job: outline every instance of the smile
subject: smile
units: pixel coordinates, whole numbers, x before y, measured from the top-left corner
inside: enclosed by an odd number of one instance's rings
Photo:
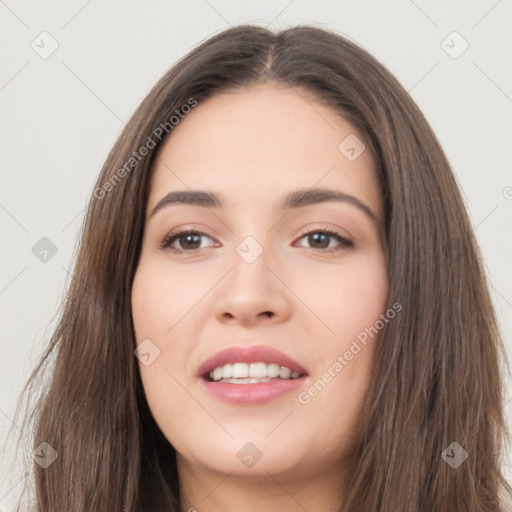
[[[234,364],[226,364],[222,366],[218,366],[210,372],[209,376],[212,382],[225,382],[233,384],[251,384],[263,382],[267,382],[273,379],[295,379],[301,376],[299,372],[292,372],[291,368],[274,363],[267,364],[263,362],[249,363],[238,362]]]

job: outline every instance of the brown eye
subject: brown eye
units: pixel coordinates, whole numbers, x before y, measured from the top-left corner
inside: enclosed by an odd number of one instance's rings
[[[171,249],[177,252],[191,252],[203,248],[201,245],[201,237],[211,238],[204,233],[196,231],[189,230],[185,231],[171,233],[165,237],[160,246],[161,249]],[[172,245],[176,242],[178,243],[179,247]]]
[[[306,239],[309,246],[309,248],[327,252],[333,252],[354,246],[352,242],[344,237],[339,233],[332,230],[324,229],[304,233],[299,240]],[[160,249],[167,249],[176,252],[192,252],[209,246],[201,246],[201,237],[212,238],[203,232],[191,230],[184,230],[177,232],[173,232],[167,235],[159,245]]]
[[[340,234],[332,230],[322,229],[324,230],[311,231],[302,235],[301,240],[305,238],[307,239],[307,243],[310,244],[310,248],[324,250],[330,252],[354,246],[352,242],[344,237]],[[331,242],[338,240],[338,247],[332,245]]]

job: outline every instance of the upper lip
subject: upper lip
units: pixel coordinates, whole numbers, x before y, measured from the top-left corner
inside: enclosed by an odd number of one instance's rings
[[[225,349],[215,354],[202,363],[198,371],[198,377],[206,377],[215,368],[229,363],[233,364],[238,362],[251,363],[263,362],[268,364],[275,363],[288,368],[293,372],[301,374],[307,374],[307,370],[290,357],[283,353],[269,346],[258,345],[249,347],[236,346]]]

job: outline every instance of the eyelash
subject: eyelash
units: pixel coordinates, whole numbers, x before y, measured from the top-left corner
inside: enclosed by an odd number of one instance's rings
[[[164,250],[169,250],[175,253],[194,253],[202,248],[198,248],[189,250],[171,248],[171,244],[180,237],[191,234],[212,238],[207,234],[198,230],[184,229],[169,233],[158,245],[159,249]],[[354,244],[339,233],[331,229],[326,228],[317,230],[303,231],[300,235],[299,240],[310,234],[321,234],[336,238],[340,242],[342,247],[332,248],[322,248],[317,251],[328,253],[337,252],[341,250],[353,247]],[[316,250],[312,246],[311,249]]]

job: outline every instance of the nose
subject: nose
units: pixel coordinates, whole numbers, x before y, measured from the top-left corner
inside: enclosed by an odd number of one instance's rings
[[[291,293],[285,284],[287,279],[274,258],[271,263],[268,250],[264,250],[254,261],[246,260],[236,252],[233,256],[231,269],[218,289],[214,311],[216,319],[221,322],[241,325],[249,327],[259,323],[266,324],[278,323],[288,319],[291,311]]]

